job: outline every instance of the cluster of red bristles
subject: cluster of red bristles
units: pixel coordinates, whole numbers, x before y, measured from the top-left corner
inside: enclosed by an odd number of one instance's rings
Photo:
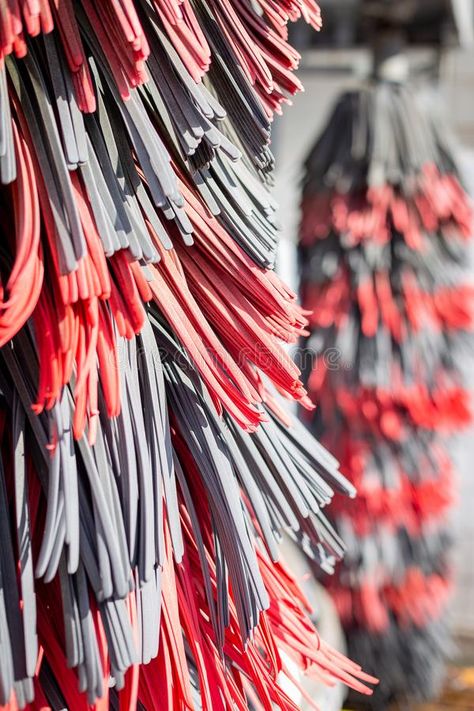
[[[14,260],[0,287],[0,346],[5,347],[24,328],[34,335],[40,370],[34,407],[36,414],[53,409],[68,386],[74,401],[73,432],[76,441],[84,436],[95,445],[99,423],[99,391],[103,394],[109,419],[120,414],[121,392],[119,338],[132,339],[143,329],[147,303],[153,302],[185,350],[208,391],[218,414],[225,412],[246,431],[252,432],[265,417],[262,400],[277,411],[261,377],[266,375],[282,394],[310,407],[299,372],[279,342],[295,343],[307,322],[295,298],[274,273],[256,265],[209,210],[180,167],[173,166],[187,217],[193,228],[194,247],[185,247],[174,223],[166,223],[175,248],[166,251],[148,220],[144,220],[160,260],[145,267],[122,249],[106,257],[81,172],[69,170],[72,193],[87,251],[70,273],[61,270],[55,219],[33,139],[16,91],[9,90],[17,178],[4,191],[2,232]],[[204,575],[189,511],[180,497],[180,519],[185,543],[182,563],[173,562],[170,533],[165,522],[165,563],[162,573],[162,606],[159,655],[147,665],[134,664],[126,673],[124,687],[117,692],[120,710],[137,708],[138,701],[148,710],[193,708],[195,702],[187,659],[189,645],[199,680],[200,704],[204,710],[255,709],[294,711],[298,708],[278,684],[280,671],[291,677],[279,654],[282,648],[303,668],[330,684],[342,681],[365,693],[371,693],[364,683],[376,681],[321,641],[308,617],[309,606],[289,572],[258,551],[259,567],[270,601],[250,641],[243,641],[231,592],[222,656],[207,609]],[[30,37],[57,30],[66,57],[78,107],[84,114],[96,111],[95,88],[82,38],[84,27],[92,26],[122,100],[127,101],[136,86],[147,81],[148,43],[133,0],[109,0],[97,4],[87,0],[14,0],[2,5],[0,20],[0,67],[12,52],[20,59],[26,55]],[[302,16],[318,29],[321,15],[313,0],[259,1],[265,21],[239,0],[210,0],[217,23],[230,40],[249,83],[254,86],[269,117],[301,86],[292,73],[299,58],[286,41],[286,22]],[[43,680],[51,673],[70,710],[91,708],[73,670],[67,667],[64,633],[57,621],[62,602],[58,576],[50,583],[38,582],[36,590],[39,655],[34,676],[35,698],[26,708],[43,710],[51,708]],[[211,64],[211,51],[189,0],[153,0],[161,24],[193,81],[199,82]],[[87,619],[99,643],[103,678],[96,678],[96,710],[109,709],[112,684],[106,637],[97,601],[90,595],[91,614]],[[217,584],[215,543],[211,518],[198,471],[192,498],[200,502],[199,516],[214,595]],[[45,519],[33,453],[26,451],[26,465],[31,481],[28,494],[31,538],[35,545],[40,541]],[[197,465],[172,426],[173,445],[187,464],[189,474]],[[11,433],[6,412],[0,414],[0,438],[7,448]],[[126,600],[132,628],[137,632],[135,592],[131,591]],[[6,708],[15,711],[20,705],[14,692]],[[57,445],[53,436],[51,453]]]
[[[368,240],[380,245],[387,244],[391,239],[392,230],[400,232],[409,248],[423,250],[430,232],[436,231],[442,225],[447,232],[454,227],[455,235],[467,240],[471,236],[472,222],[472,212],[464,190],[455,175],[448,173],[441,173],[436,165],[426,163],[420,174],[413,177],[413,186],[408,186],[406,195],[391,185],[373,186],[344,193],[330,191],[310,196],[303,202],[300,235],[301,245],[309,245],[316,239],[326,237],[332,229],[345,236],[348,245],[354,246]]]
[[[256,85],[270,118],[275,110],[280,112],[280,104],[286,96],[282,90],[293,93],[303,87],[292,71],[298,65],[299,55],[287,42],[287,23],[302,18],[316,29],[322,27],[319,6],[312,0],[290,0],[286,2],[263,0],[259,2],[270,27],[246,7],[245,3],[214,0],[210,5],[223,32],[228,33],[249,83]],[[92,112],[96,109],[94,88],[72,0],[11,0],[2,11],[0,23],[0,62],[13,51],[18,58],[27,53],[26,35],[35,36],[41,33],[50,33],[55,25],[59,31],[81,111]],[[123,100],[130,97],[130,89],[147,81],[146,61],[150,50],[133,0],[121,0],[96,4],[88,0],[81,0],[82,7],[100,42]],[[189,0],[153,0],[152,4],[170,40],[178,52],[192,79],[199,82],[211,64],[211,51]]]
[[[284,660],[289,658],[301,669],[328,686],[340,681],[363,693],[369,692],[364,682],[373,683],[375,679],[363,673],[360,667],[327,645],[319,636],[309,616],[312,609],[295,579],[282,563],[271,563],[265,555],[259,553],[260,570],[271,601],[250,642],[243,644],[235,607],[231,602],[224,646],[225,659],[217,650],[217,640],[209,617],[202,611],[207,609],[204,575],[192,523],[185,505],[181,501],[180,512],[185,548],[182,564],[174,565],[170,534],[165,530],[165,564],[162,571],[162,601],[159,655],[145,664],[134,664],[126,673],[124,686],[118,693],[119,708],[124,711],[136,710],[138,701],[149,711],[157,711],[196,707],[186,657],[186,646],[190,645],[199,678],[200,705],[207,711],[238,709],[248,711],[249,699],[253,708],[270,711],[276,706],[283,711],[298,711],[298,706],[280,686],[281,675],[287,676],[304,695],[304,682]],[[67,666],[64,632],[57,619],[62,605],[59,581],[57,577],[52,583],[37,582],[37,631],[40,648],[34,680],[35,698],[26,708],[32,711],[52,711],[41,681],[42,664],[46,663],[69,709],[76,711],[109,711],[111,680],[106,636],[98,606],[91,595],[92,624],[98,641],[103,677],[97,680],[99,696],[92,705],[78,687],[76,672]],[[31,530],[39,541],[44,517],[39,505],[41,494],[38,479],[33,476],[29,494]],[[216,571],[209,511],[203,504],[200,513],[201,530],[207,531],[206,554],[214,593],[216,593]],[[127,605],[135,638],[138,634],[135,594],[132,590],[129,594]],[[204,502],[205,494],[196,472],[196,500]],[[19,711],[14,694],[11,701],[1,711]],[[4,421],[0,417],[0,440],[4,434]],[[35,468],[30,457],[29,468]],[[313,709],[319,708],[308,699]]]

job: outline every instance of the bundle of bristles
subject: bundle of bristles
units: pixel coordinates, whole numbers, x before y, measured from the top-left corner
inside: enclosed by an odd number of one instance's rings
[[[297,708],[280,684],[281,674],[293,675],[283,662],[281,651],[329,685],[340,680],[367,694],[371,678],[320,639],[309,617],[309,605],[278,557],[278,542],[285,529],[329,571],[344,548],[321,512],[335,491],[355,495],[332,457],[285,413],[280,403],[286,397],[310,406],[297,369],[280,344],[296,342],[306,321],[293,295],[272,271],[276,241],[274,206],[265,186],[273,164],[269,146],[271,118],[300,86],[293,73],[299,57],[286,41],[286,22],[303,17],[318,30],[321,16],[313,0],[195,0],[2,0],[0,4],[0,212],[1,216],[0,391],[0,703],[10,709],[190,709]]]
[[[313,310],[304,346],[310,352],[304,377],[310,395],[320,405],[314,413],[302,413],[317,437],[341,459],[341,467],[358,491],[358,498],[349,505],[337,496],[331,508],[332,520],[348,545],[347,555],[327,584],[339,610],[347,634],[349,651],[370,671],[376,669],[382,680],[370,703],[377,708],[435,695],[442,684],[444,662],[450,650],[447,604],[452,584],[449,512],[456,494],[451,437],[470,422],[471,408],[462,368],[472,356],[472,329],[474,321],[474,285],[468,271],[468,241],[473,232],[472,207],[453,160],[453,150],[441,117],[408,86],[379,80],[345,94],[338,100],[330,119],[306,160],[300,232],[303,306]]]

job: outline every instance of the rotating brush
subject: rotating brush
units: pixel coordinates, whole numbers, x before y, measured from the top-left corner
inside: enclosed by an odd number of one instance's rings
[[[287,670],[279,651],[328,683],[339,679],[368,694],[371,677],[321,641],[308,616],[309,604],[277,555],[281,532],[305,529],[313,556],[328,571],[343,551],[342,543],[321,512],[336,490],[353,497],[355,488],[340,474],[337,461],[283,412],[281,395],[309,404],[298,370],[280,344],[297,340],[306,323],[293,295],[272,271],[276,244],[275,206],[266,188],[273,162],[269,147],[271,118],[300,86],[293,73],[299,57],[286,41],[286,22],[302,17],[319,29],[319,10],[312,1],[186,0],[1,0],[0,5],[0,441],[0,704],[3,709],[135,710],[222,709],[297,709],[278,682]]]
[[[470,421],[469,398],[461,376],[461,365],[470,351],[474,288],[465,271],[473,218],[469,199],[460,183],[445,130],[407,84],[378,80],[341,96],[325,128],[306,160],[300,229],[301,287],[303,307],[313,310],[304,345],[304,379],[318,409],[301,417],[341,461],[341,466],[360,494],[352,506],[337,497],[330,509],[331,519],[348,544],[346,556],[327,586],[337,604],[348,639],[349,653],[382,679],[370,703],[376,708],[384,708],[391,702],[433,696],[442,680],[443,661],[449,649],[447,603],[451,586],[448,515],[455,491],[448,439]]]

